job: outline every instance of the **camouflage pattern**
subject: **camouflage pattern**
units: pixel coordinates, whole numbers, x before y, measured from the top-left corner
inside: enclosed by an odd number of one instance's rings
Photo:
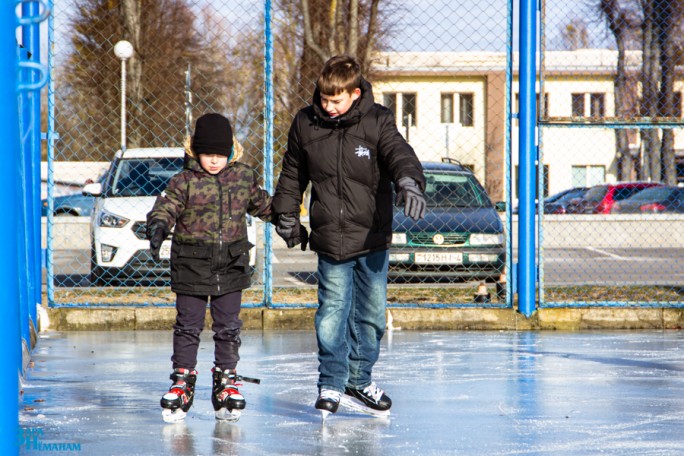
[[[165,191],[157,199],[152,210],[147,215],[148,226],[154,222],[161,222],[170,229],[175,226],[171,254],[171,270],[172,288],[176,293],[218,295],[249,287],[249,250],[251,245],[247,240],[246,213],[269,222],[271,217],[271,196],[258,186],[256,175],[252,167],[232,160],[219,174],[212,175],[205,171],[194,157],[188,156],[184,170],[171,178]]]

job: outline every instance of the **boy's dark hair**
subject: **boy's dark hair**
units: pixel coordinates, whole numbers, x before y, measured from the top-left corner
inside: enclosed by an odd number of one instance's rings
[[[331,58],[325,63],[316,83],[317,88],[321,94],[328,95],[337,95],[345,91],[350,93],[361,86],[361,69],[359,63],[354,57],[347,55],[339,55]]]

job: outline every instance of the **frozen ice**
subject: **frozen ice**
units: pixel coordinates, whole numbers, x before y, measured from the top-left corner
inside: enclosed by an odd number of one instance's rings
[[[34,367],[27,372],[19,421],[24,432],[39,430],[40,443],[78,443],[81,455],[362,455],[366,456],[427,455],[684,455],[684,334],[680,331],[558,332],[470,331],[394,331],[384,337],[381,356],[374,370],[374,380],[393,400],[390,417],[375,418],[343,408],[323,421],[315,408],[317,369],[315,333],[308,331],[243,331],[238,374],[262,379],[260,385],[245,383],[240,389],[248,403],[238,423],[216,422],[210,400],[213,347],[210,330],[202,333],[195,402],[183,423],[167,424],[162,421],[159,400],[170,385],[172,331],[43,333],[33,354]],[[47,454],[26,444],[21,446],[21,454]]]

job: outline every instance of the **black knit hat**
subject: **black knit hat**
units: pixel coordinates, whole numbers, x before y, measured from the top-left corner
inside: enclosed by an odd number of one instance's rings
[[[196,154],[215,154],[229,157],[232,155],[233,141],[233,135],[231,126],[229,120],[223,116],[217,113],[210,113],[202,116],[197,119],[191,145],[192,150]]]

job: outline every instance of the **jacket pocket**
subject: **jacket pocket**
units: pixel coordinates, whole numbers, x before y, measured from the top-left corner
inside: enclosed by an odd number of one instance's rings
[[[245,240],[246,241],[241,241],[234,243],[229,246],[229,253],[231,257],[236,257],[240,255],[245,253],[249,253],[249,250],[254,246],[249,241]]]
[[[180,258],[188,258],[207,259],[211,258],[212,254],[212,250],[210,247],[206,246],[180,245],[178,251],[177,256]]]

